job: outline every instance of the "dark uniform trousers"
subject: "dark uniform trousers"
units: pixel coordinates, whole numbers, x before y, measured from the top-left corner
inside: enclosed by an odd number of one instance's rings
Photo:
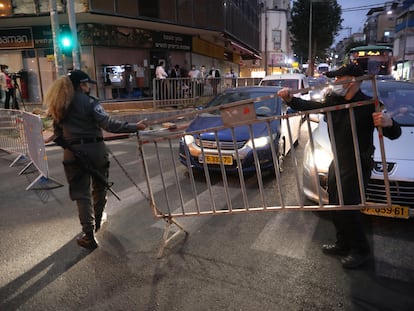
[[[69,192],[71,200],[76,201],[81,225],[84,233],[89,233],[94,231],[95,223],[101,222],[102,214],[107,202],[107,189],[100,181],[95,178],[87,171],[78,165],[73,154],[70,150],[65,149],[63,163],[66,177],[69,184]],[[72,145],[73,149],[81,151],[87,155],[94,168],[101,174],[107,178],[109,173],[109,166],[108,153],[104,142],[96,142],[98,143],[78,144]],[[92,198],[90,189],[92,186]]]
[[[337,244],[341,247],[349,250],[354,253],[365,253],[369,252],[369,244],[365,233],[362,216],[360,210],[347,210],[343,211],[332,211],[331,214],[336,231]],[[340,165],[340,170],[343,199],[345,205],[356,205],[362,202],[359,188],[358,175],[355,159],[349,159]],[[339,204],[339,197],[337,189],[337,184],[335,176],[335,167],[333,161],[329,167],[328,184],[329,202],[332,204]],[[363,182],[364,189],[366,188],[371,174],[372,166],[372,158],[361,159]]]

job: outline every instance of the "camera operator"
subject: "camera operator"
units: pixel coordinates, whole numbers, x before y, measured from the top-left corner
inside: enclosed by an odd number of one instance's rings
[[[10,109],[10,104],[10,100],[12,100],[12,106],[11,108],[18,109],[19,109],[18,104],[15,97],[15,90],[14,83],[17,83],[16,78],[17,77],[13,75],[9,75],[8,65],[2,65],[1,67],[2,75],[5,82],[5,84],[4,85],[2,81],[2,88],[5,87],[4,92],[5,90],[5,97],[4,108],[6,109]]]

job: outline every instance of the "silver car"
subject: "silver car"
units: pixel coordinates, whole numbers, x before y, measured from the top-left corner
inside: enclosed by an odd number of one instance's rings
[[[380,101],[384,104],[386,112],[392,116],[402,127],[402,135],[395,140],[384,139],[387,167],[382,166],[378,137],[374,132],[374,144],[376,148],[374,156],[375,164],[366,192],[367,201],[383,203],[387,202],[382,170],[387,169],[389,178],[392,208],[376,209],[362,209],[364,213],[390,217],[405,218],[414,217],[414,154],[412,147],[414,140],[414,83],[389,80],[377,81],[378,94]],[[314,158],[311,153],[310,142],[305,147],[303,169],[303,184],[305,196],[312,201],[319,202],[318,187],[320,188],[321,198],[323,204],[328,203],[327,184],[328,169],[333,157],[326,123],[323,115],[319,115],[319,122],[313,133],[314,145]],[[372,95],[372,81],[363,81],[361,88],[365,94]],[[316,164],[318,177],[315,178],[314,162]]]

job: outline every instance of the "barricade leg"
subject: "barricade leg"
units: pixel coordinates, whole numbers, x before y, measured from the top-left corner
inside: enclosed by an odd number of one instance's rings
[[[182,232],[187,236],[188,232],[178,223],[170,216],[164,216],[165,226],[162,240],[159,251],[158,252],[157,258],[161,258],[163,254],[165,248],[169,242],[179,234]],[[171,225],[174,225],[180,229],[176,232],[169,236]]]

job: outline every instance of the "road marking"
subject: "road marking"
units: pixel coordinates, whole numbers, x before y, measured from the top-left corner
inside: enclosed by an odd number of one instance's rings
[[[318,222],[318,218],[311,215],[307,212],[295,211],[280,211],[273,217],[268,222],[253,244],[251,248],[257,250],[293,258],[301,259],[306,257],[306,250],[312,239]]]

